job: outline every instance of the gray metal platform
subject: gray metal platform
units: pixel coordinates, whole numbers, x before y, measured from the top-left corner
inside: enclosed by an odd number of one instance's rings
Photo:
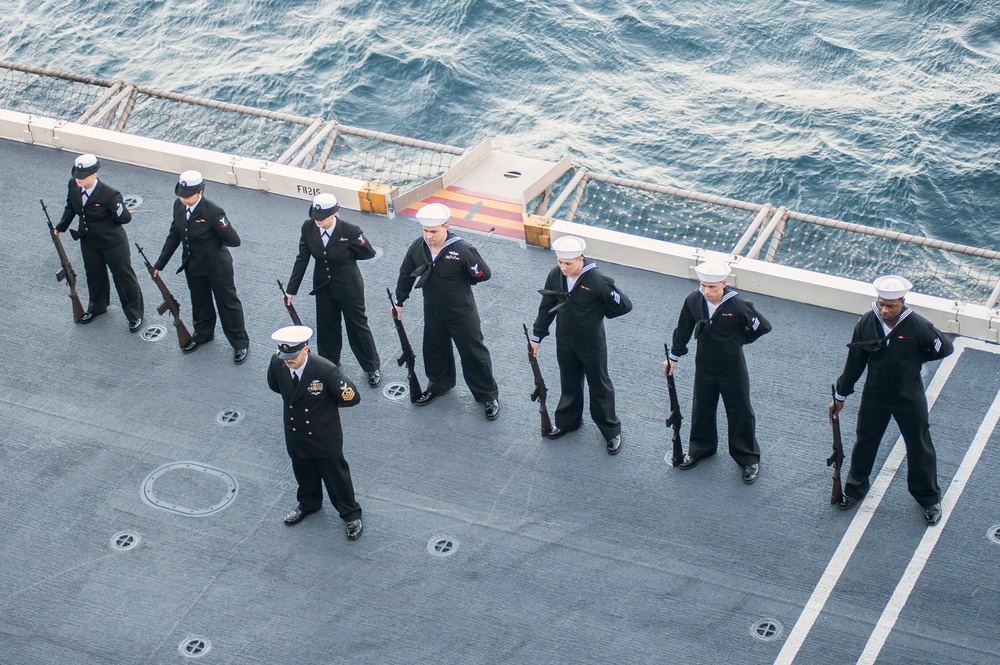
[[[604,263],[602,267],[635,302],[634,313],[607,323],[611,372],[623,426],[623,453],[611,458],[587,414],[583,429],[554,442],[541,439],[521,325],[532,322],[552,254],[499,238],[460,232],[481,250],[495,277],[475,290],[500,387],[501,417],[488,423],[463,384],[425,409],[364,387],[361,405],[344,412],[345,447],[366,521],[363,538],[351,543],[331,506],[292,529],[281,522],[295,502],[295,485],[282,438],[279,397],[265,386],[271,331],[289,323],[274,282],[290,273],[306,203],[209,182],[207,196],[225,208],[244,243],[232,252],[251,339],[249,362],[236,367],[223,336],[191,356],[181,354],[167,320],[154,313],[160,298],[137,257],[133,260],[146,296],[146,322],[168,328],[158,342],[129,334],[118,303],[90,326],[75,325],[38,201],[43,197],[56,219],[63,206],[72,154],[1,141],[6,195],[0,342],[8,351],[0,384],[0,426],[3,430],[0,532],[0,664],[186,663],[185,644],[200,663],[842,663],[858,661],[873,634],[885,633],[877,663],[998,663],[999,544],[989,537],[1000,518],[995,498],[1000,461],[993,429],[1000,378],[998,349],[974,343],[938,366],[947,374],[930,414],[947,514],[929,551],[920,509],[905,490],[905,463],[882,497],[846,514],[829,505],[829,386],[840,372],[855,316],[748,294],[775,330],[747,349],[763,456],[760,481],[746,487],[725,451],[688,472],[670,468],[662,355],[682,301],[695,283]],[[393,285],[404,249],[420,231],[414,220],[346,213],[383,253],[364,264],[369,316],[383,362],[384,384],[406,381],[383,289]],[[107,162],[100,175],[125,194],[144,197],[128,233],[154,257],[166,237],[176,175]],[[150,504],[142,495],[143,481],[163,464],[194,462],[226,472],[239,486],[234,498],[222,477],[182,467],[162,472],[152,486],[162,503],[203,510],[232,498],[222,509],[197,518]],[[164,274],[190,326],[189,299],[176,256]],[[539,354],[554,408],[558,382],[552,338]],[[686,358],[677,376],[682,405],[689,417],[693,358]],[[413,296],[404,318],[415,346],[421,339],[420,295]],[[928,556],[901,605],[907,566],[923,550]],[[851,447],[858,396],[844,410],[845,446]],[[139,540],[130,550],[112,548],[112,537],[125,531]],[[294,301],[307,324],[315,318],[311,299],[303,294]],[[85,295],[80,248],[64,236]],[[362,387],[363,373],[345,348],[344,370]],[[891,425],[875,468],[887,459],[899,432]],[[899,609],[894,624],[879,623],[887,607]],[[845,535],[858,545],[837,552]]]

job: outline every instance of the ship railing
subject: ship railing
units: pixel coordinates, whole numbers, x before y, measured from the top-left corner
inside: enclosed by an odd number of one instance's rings
[[[561,192],[536,214],[718,252],[800,268],[833,276],[869,282],[882,274],[900,274],[909,277],[919,293],[994,308],[1000,296],[1000,252],[798,212],[766,203],[754,203],[588,171],[581,167],[562,186]]]
[[[466,149],[340,124],[336,122],[208,99],[129,83],[67,73],[0,60],[0,105],[8,109],[206,149],[238,156],[254,158],[377,183],[392,183],[404,190],[442,175]]]

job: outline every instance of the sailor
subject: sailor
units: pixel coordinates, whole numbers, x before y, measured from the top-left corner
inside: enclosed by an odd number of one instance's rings
[[[160,255],[154,266],[155,274],[164,269],[178,246],[183,244],[181,265],[176,272],[184,271],[190,291],[194,332],[191,342],[181,349],[187,355],[214,338],[216,322],[216,303],[223,331],[234,350],[234,362],[238,365],[246,361],[248,352],[249,340],[245,326],[243,308],[235,288],[232,258],[227,247],[238,247],[241,241],[223,209],[204,197],[205,183],[201,173],[195,170],[188,170],[180,174],[174,193],[179,197],[174,203],[172,224]]]
[[[607,443],[607,454],[614,455],[619,452],[622,444],[621,423],[615,412],[615,391],[608,372],[604,318],[615,318],[632,311],[632,304],[611,278],[602,274],[595,263],[584,256],[586,244],[582,237],[562,236],[552,242],[557,264],[548,274],[543,289],[539,291],[542,297],[531,338],[531,352],[536,355],[541,340],[547,335],[552,321],[556,319],[556,353],[560,372],[561,394],[555,413],[555,425],[546,436],[550,439],[557,439],[581,427],[584,399],[584,378],[588,384],[591,416]]]
[[[924,363],[945,358],[953,352],[953,344],[927,320],[906,306],[905,297],[913,285],[906,278],[896,275],[886,275],[875,280],[876,300],[855,326],[843,372],[835,384],[835,396],[829,407],[830,420],[840,412],[847,396],[853,393],[855,385],[867,367],[868,372],[858,413],[856,430],[857,438],[852,454],[850,468],[839,507],[842,511],[854,507],[869,491],[869,479],[880,443],[891,417],[900,429],[907,452],[907,482],[909,492],[923,508],[925,524],[937,525],[941,518],[940,489],[937,482],[936,453],[930,437],[926,396],[920,370]]]
[[[486,419],[494,420],[499,416],[498,387],[494,378],[490,354],[485,345],[478,311],[471,287],[490,278],[491,271],[474,246],[449,231],[450,209],[445,204],[431,203],[421,208],[415,216],[422,226],[422,236],[411,244],[402,262],[397,282],[394,307],[398,316],[402,318],[404,304],[414,286],[423,290],[424,316],[423,357],[429,383],[427,388],[414,404],[424,406],[456,385],[457,378],[452,343],[457,347],[461,359],[464,378],[476,401],[484,405]]]
[[[359,227],[340,219],[337,213],[340,207],[335,194],[322,193],[315,196],[309,210],[309,219],[302,224],[298,254],[288,280],[285,297],[286,304],[290,304],[300,285],[311,256],[315,259],[313,274],[313,288],[309,295],[315,295],[318,354],[339,366],[342,348],[341,316],[346,328],[349,345],[363,371],[367,372],[369,385],[374,388],[381,383],[380,360],[366,316],[364,282],[356,261],[374,258],[376,252]]]
[[[731,271],[728,265],[715,262],[707,262],[694,267],[701,287],[685,298],[664,365],[664,375],[674,374],[680,358],[688,352],[687,346],[693,334],[697,341],[689,449],[677,467],[683,470],[693,468],[700,460],[715,454],[718,446],[717,415],[718,400],[721,394],[727,415],[729,454],[743,470],[742,477],[744,483],[751,484],[757,480],[760,470],[760,450],[755,434],[755,416],[750,400],[750,385],[743,347],[771,331],[770,323],[749,302],[727,287],[727,278]]]
[[[131,333],[137,332],[141,327],[144,310],[143,296],[130,260],[130,246],[124,225],[131,221],[131,213],[126,207],[121,194],[97,177],[101,164],[94,154],[82,154],[75,159],[68,185],[67,203],[60,222],[56,225],[54,233],[58,234],[66,231],[75,217],[79,218],[78,230],[71,231],[72,238],[79,240],[85,268],[89,297],[89,304],[79,323],[86,324],[107,311],[110,301],[109,269]]]
[[[355,497],[349,466],[343,454],[343,436],[340,419],[340,408],[353,406],[361,400],[355,386],[340,371],[337,366],[320,356],[311,355],[308,343],[313,331],[308,326],[288,326],[275,331],[271,336],[277,345],[277,350],[268,367],[267,380],[271,390],[281,394],[286,447],[298,485],[297,498],[299,504],[284,517],[285,524],[294,525],[322,507],[324,484],[331,501],[346,524],[346,535],[349,540],[357,540],[363,531],[362,510]]]

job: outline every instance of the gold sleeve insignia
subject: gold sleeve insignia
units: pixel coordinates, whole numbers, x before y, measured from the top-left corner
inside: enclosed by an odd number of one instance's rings
[[[355,396],[355,392],[353,388],[345,382],[342,381],[340,386],[342,399],[345,401],[349,401],[353,400]]]

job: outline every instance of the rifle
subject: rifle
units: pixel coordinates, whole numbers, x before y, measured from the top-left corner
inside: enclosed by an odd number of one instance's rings
[[[276,280],[282,295],[282,299],[294,325],[303,325],[293,305],[285,297],[286,293],[280,280]]]
[[[667,377],[668,390],[670,403],[670,412],[666,420],[666,426],[673,429],[672,441],[673,447],[671,462],[673,467],[677,467],[680,463],[683,457],[683,452],[680,433],[682,418],[674,378],[672,374],[668,374]],[[669,352],[665,344],[665,349]]]
[[[534,379],[535,387],[530,400],[539,402],[539,410],[541,421],[541,436],[544,437],[552,430],[552,425],[546,405],[547,391],[536,357],[532,350],[531,341],[526,324],[522,324],[528,345],[528,356]]]
[[[139,253],[142,257],[145,263],[147,269],[152,279],[159,289],[164,299],[163,303],[157,308],[158,314],[162,315],[169,310],[173,317],[173,323],[177,333],[179,346],[182,348],[190,344],[192,338],[190,333],[180,318],[180,306],[158,273],[154,275],[155,269],[146,256],[138,243],[134,243]]]
[[[415,402],[421,396],[422,392],[415,369],[415,361],[416,357],[408,339],[404,326],[395,309],[395,304],[390,289],[386,288],[387,294],[391,304],[391,313],[402,348],[402,354],[397,360],[397,364],[401,367],[406,363],[410,398],[411,403]]]
[[[841,500],[842,495],[841,478],[841,469],[844,458],[839,419],[839,414],[832,416],[833,444],[833,449],[831,454],[827,460],[827,466],[833,466],[833,482],[830,503],[835,504]],[[836,396],[836,388],[832,385],[832,390],[835,400]]]
[[[66,281],[70,290],[69,296],[72,302],[74,322],[79,322],[85,314],[85,311],[76,289],[77,277],[71,265],[60,238],[56,233],[55,229],[43,200],[40,200],[41,206],[46,217],[51,236],[61,263],[61,268],[56,275],[57,281]]]

